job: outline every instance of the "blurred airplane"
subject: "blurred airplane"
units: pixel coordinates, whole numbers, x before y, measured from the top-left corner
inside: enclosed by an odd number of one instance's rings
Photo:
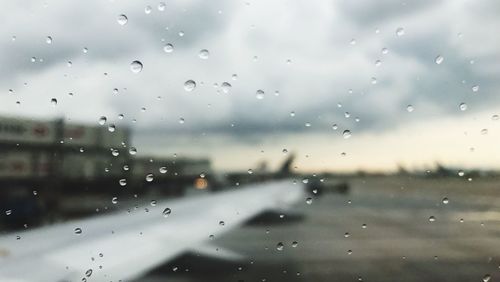
[[[94,218],[73,221],[0,237],[0,282],[18,282],[121,281],[140,277],[149,271],[188,252],[231,259],[240,258],[239,254],[209,244],[209,240],[242,224],[265,211],[288,209],[294,203],[307,197],[306,186],[302,183],[294,183],[290,179],[251,185],[234,190],[202,195],[195,197],[168,200],[164,202],[154,202],[142,207]]]

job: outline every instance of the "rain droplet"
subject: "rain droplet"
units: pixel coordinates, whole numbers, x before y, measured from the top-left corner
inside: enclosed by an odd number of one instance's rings
[[[193,80],[187,80],[184,84],[184,89],[189,92],[193,91],[196,87],[196,82]]]
[[[111,200],[112,205],[113,204],[117,204],[118,202],[118,198],[117,197],[113,197]]]
[[[114,124],[110,124],[108,127],[108,131],[110,132],[114,132],[116,130],[116,126]]]
[[[101,116],[98,121],[98,122],[100,125],[104,125],[107,121],[107,118],[105,116]]]
[[[165,208],[162,213],[164,217],[168,217],[171,213],[171,209],[169,208]]]
[[[158,10],[160,11],[164,11],[166,7],[166,3],[164,2],[160,2],[158,5]]]
[[[461,111],[466,111],[468,107],[466,103],[460,103],[459,108]]]
[[[279,251],[282,251],[284,248],[284,244],[281,242],[280,242],[276,245],[276,249]]]
[[[312,204],[312,198],[310,197],[309,196],[306,200],[306,202],[308,205]]]
[[[152,7],[148,5],[148,6],[145,7],[144,11],[146,14],[150,14],[152,11]]]
[[[159,170],[160,173],[165,174],[167,172],[167,168],[165,167],[160,167]]]
[[[413,112],[414,111],[414,107],[412,105],[408,105],[406,108],[407,112]]]
[[[131,155],[135,155],[137,153],[137,149],[135,147],[131,147],[129,148],[129,152]]]
[[[252,169],[248,169],[247,172],[249,174],[253,174],[253,170]]]
[[[462,177],[465,175],[464,171],[460,170],[459,169],[458,174],[461,178]]]
[[[488,133],[488,129],[483,129],[479,132],[483,135],[489,134]]]
[[[489,274],[485,274],[487,275],[484,275],[482,279],[483,281],[484,282],[489,282],[491,278],[491,275]]]
[[[130,69],[133,73],[137,73],[141,72],[143,68],[143,64],[140,61],[136,60],[134,61],[130,64]]]
[[[337,130],[338,129],[338,125],[337,124],[333,124],[332,127],[333,130]]]
[[[46,38],[46,42],[47,44],[51,44],[53,40],[51,36],[47,36]]]
[[[345,239],[346,238],[350,237],[350,235],[347,231],[344,235]]]
[[[404,34],[405,36],[405,32],[404,28],[400,27],[399,26],[396,30],[396,35],[399,37],[403,36]]]
[[[351,132],[348,130],[344,130],[343,135],[344,139],[347,139],[351,137]]]
[[[256,98],[260,100],[264,99],[265,92],[262,90],[260,89],[256,91]]]
[[[222,91],[225,93],[229,93],[229,92],[232,87],[232,85],[231,84],[227,82],[223,82],[221,86]]]
[[[51,101],[51,105],[55,107],[56,106],[58,102],[56,98],[52,98]]]
[[[494,115],[490,118],[494,121],[495,121],[499,120],[500,116],[498,115]]]
[[[117,156],[119,155],[119,151],[117,149],[113,149],[112,151],[112,155],[116,157]]]
[[[431,222],[437,221],[436,220],[435,216],[430,216],[428,220]]]
[[[208,59],[209,57],[209,51],[207,49],[203,49],[199,51],[199,58],[204,59]]]
[[[297,241],[293,241],[292,243],[292,247],[295,248],[298,246],[298,242]]]
[[[88,53],[88,48],[86,47],[85,46],[82,50],[83,53],[86,54]]]
[[[473,92],[478,92],[479,90],[479,86],[477,85],[473,85],[475,86],[471,86],[473,87],[471,88]]]
[[[154,207],[155,206],[157,205],[157,201],[155,200],[151,200],[150,205]]]
[[[384,48],[381,49],[382,54],[388,54],[389,50],[388,49],[384,47]]]
[[[445,60],[443,59],[445,58],[440,55],[439,55],[435,58],[435,62],[436,64],[440,64]]]
[[[88,269],[85,273],[86,278],[87,277],[90,277],[91,276],[93,272],[92,269]]]
[[[5,213],[7,216],[11,215],[12,214],[12,210],[6,210]]]
[[[449,203],[449,199],[446,197],[445,196],[442,200],[443,205],[444,204],[448,204]]]
[[[223,221],[219,221],[219,225],[221,226],[225,226],[225,222]]]
[[[82,234],[82,229],[77,227],[77,228],[74,229],[74,233],[78,235]]]
[[[377,84],[377,78],[376,77],[372,77],[371,79],[371,83],[373,84]]]
[[[128,20],[128,17],[126,15],[122,14],[118,16],[117,19],[118,24],[120,24],[122,26],[126,24],[127,24]]]
[[[152,182],[154,178],[153,174],[151,173],[150,173],[146,175],[145,180],[148,182]]]
[[[174,50],[174,46],[170,43],[166,44],[163,48],[164,52],[169,53],[173,52]]]
[[[127,184],[127,183],[126,179],[120,179],[119,182],[120,186],[126,186]]]

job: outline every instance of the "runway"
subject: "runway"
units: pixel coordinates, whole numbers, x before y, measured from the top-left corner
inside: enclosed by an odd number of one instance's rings
[[[136,281],[287,281],[485,281],[498,281],[500,277],[500,203],[495,181],[474,190],[479,184],[460,181],[439,183],[439,181],[363,180],[351,180],[352,191],[350,195],[328,194],[313,201],[310,205],[304,201],[291,212],[304,217],[285,223],[279,223],[244,226],[212,242],[216,245],[235,251],[247,257],[244,261],[233,263],[191,257],[173,262]],[[283,250],[277,250],[278,243],[283,243]],[[298,242],[295,248],[293,242]]]

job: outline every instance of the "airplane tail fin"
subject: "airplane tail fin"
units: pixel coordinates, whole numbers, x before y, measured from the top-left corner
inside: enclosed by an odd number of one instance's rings
[[[295,158],[295,154],[291,153],[287,159],[285,159],[285,160],[277,172],[281,175],[290,175],[292,172],[292,165]]]

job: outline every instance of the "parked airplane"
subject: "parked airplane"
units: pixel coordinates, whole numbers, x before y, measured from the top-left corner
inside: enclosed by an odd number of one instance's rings
[[[156,267],[174,259],[184,253],[193,251],[199,253],[229,257],[234,257],[238,254],[209,245],[210,238],[226,232],[242,224],[253,217],[265,211],[290,208],[293,203],[306,198],[307,189],[303,183],[295,183],[290,180],[280,180],[217,193],[205,194],[194,197],[168,200],[164,202],[152,203],[145,206],[104,216],[64,223],[0,237],[0,282],[47,282],[92,281],[99,282],[120,281],[137,278]]]

